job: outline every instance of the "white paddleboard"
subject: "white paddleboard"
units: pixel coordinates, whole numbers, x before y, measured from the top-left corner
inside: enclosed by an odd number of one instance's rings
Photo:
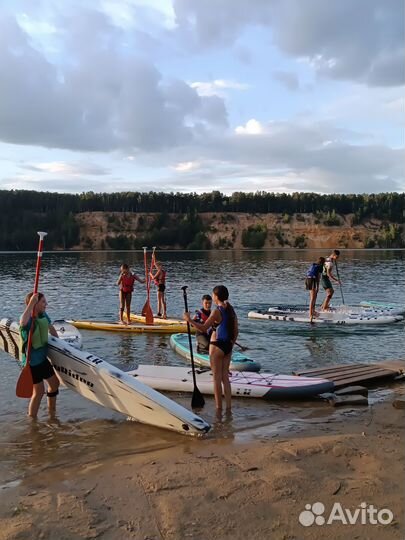
[[[404,320],[402,316],[385,315],[375,316],[364,314],[343,314],[330,312],[326,312],[321,314],[312,320],[312,323],[317,324],[353,325],[376,324],[390,324]],[[255,319],[262,319],[276,321],[310,323],[310,319],[307,314],[295,312],[272,312],[250,311],[248,314],[248,318]]]
[[[262,398],[267,400],[278,399],[297,399],[333,391],[334,387],[333,382],[320,378],[305,377],[288,375],[232,371],[229,374],[233,396],[240,397]],[[159,390],[186,392],[192,392],[194,387],[191,368],[185,367],[178,367],[147,365],[139,365],[137,369],[127,372],[141,382]],[[203,394],[213,394],[213,376],[211,370],[196,369],[197,386]]]
[[[140,422],[182,433],[194,435],[199,435],[205,433],[210,429],[210,425],[201,418],[117,368],[102,359],[87,352],[78,350],[58,338],[50,336],[48,346],[49,358],[62,384],[73,390],[92,401],[110,409],[115,410]],[[0,323],[0,347],[16,359],[20,361],[20,341],[18,324],[8,319],[2,319]]]
[[[51,322],[58,334],[58,337],[70,345],[80,350],[83,345],[82,340],[82,336],[78,329],[64,320],[56,320]]]

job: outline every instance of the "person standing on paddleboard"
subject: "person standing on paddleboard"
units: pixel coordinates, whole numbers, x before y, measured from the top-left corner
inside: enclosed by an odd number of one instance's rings
[[[119,292],[120,305],[119,314],[119,322],[122,324],[130,324],[131,320],[130,316],[132,295],[134,288],[134,284],[136,280],[141,283],[145,283],[145,281],[135,274],[131,273],[128,264],[123,263],[120,268],[120,274],[116,284],[120,287]],[[123,317],[125,309],[126,313],[127,320],[125,321]]]
[[[316,263],[312,263],[306,274],[305,285],[307,292],[308,290],[310,295],[309,314],[310,322],[313,322],[313,318],[318,315],[315,310],[317,295],[319,291],[319,287],[320,279],[326,259],[324,257],[320,257]]]
[[[212,297],[207,294],[202,296],[202,307],[198,310],[192,320],[204,324],[211,314],[212,301]],[[197,352],[202,353],[209,353],[209,345],[212,329],[210,328],[205,332],[201,332],[197,330],[196,335],[197,348]]]
[[[20,319],[20,333],[22,345],[22,362],[24,367],[26,363],[26,353],[30,329],[32,324],[34,324],[32,336],[31,349],[29,364],[32,376],[33,384],[33,390],[28,409],[28,415],[33,418],[36,418],[45,389],[44,380],[47,385],[48,410],[51,415],[55,414],[56,404],[56,396],[58,395],[59,381],[56,375],[53,367],[47,358],[48,342],[48,334],[58,337],[56,330],[52,325],[49,317],[46,312],[47,303],[44,294],[31,292],[25,298],[26,308]]]
[[[340,251],[337,249],[335,249],[330,256],[326,258],[323,268],[321,279],[321,283],[326,293],[326,296],[323,303],[321,307],[322,310],[325,311],[329,310],[329,306],[334,293],[334,290],[332,285],[332,281],[334,281],[340,285],[340,280],[333,275],[333,264],[336,262],[340,255]]]
[[[231,387],[229,379],[229,368],[232,354],[232,350],[238,335],[238,322],[236,314],[232,306],[228,301],[229,295],[228,289],[223,285],[218,285],[213,290],[213,299],[217,307],[203,324],[192,320],[189,313],[184,313],[184,319],[196,328],[199,332],[206,332],[209,328],[213,329],[210,340],[209,353],[211,369],[213,373],[214,390],[214,394],[217,413],[222,413],[222,394],[224,395],[227,412],[231,412]]]
[[[157,317],[162,317],[163,319],[167,319],[167,308],[165,295],[166,283],[166,271],[163,267],[161,262],[155,262],[156,271],[154,275],[151,271],[151,277],[157,287],[157,300],[158,308]]]

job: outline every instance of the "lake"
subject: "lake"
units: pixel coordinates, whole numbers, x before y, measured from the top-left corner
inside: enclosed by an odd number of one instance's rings
[[[168,315],[180,317],[183,311],[182,285],[188,285],[190,311],[196,309],[203,294],[210,293],[215,285],[224,284],[229,288],[231,301],[239,317],[240,329],[239,342],[250,349],[247,353],[260,362],[264,371],[290,373],[295,369],[330,365],[338,363],[373,362],[402,357],[405,346],[404,324],[363,327],[313,327],[305,324],[247,320],[248,311],[255,308],[263,309],[273,303],[308,303],[308,295],[304,287],[305,271],[312,261],[327,252],[304,250],[255,251],[161,252],[158,256],[167,270],[167,293]],[[58,421],[49,422],[44,406],[37,423],[30,422],[25,416],[27,402],[15,397],[15,383],[19,373],[16,362],[0,351],[2,375],[0,383],[1,401],[0,419],[2,426],[0,434],[1,462],[0,474],[3,482],[13,481],[24,473],[74,459],[78,461],[98,459],[102,456],[130,453],[178,443],[179,435],[125,421],[122,416],[92,404],[68,390],[61,390],[58,405]],[[126,261],[138,275],[143,276],[143,252],[54,252],[44,254],[39,288],[47,295],[50,318],[116,320],[118,315],[118,289],[115,285],[121,264]],[[343,250],[339,262],[339,271],[342,281],[345,301],[352,304],[365,300],[405,303],[404,250]],[[320,403],[268,403],[255,400],[235,400],[233,419],[230,423],[217,425],[211,435],[243,441],[253,437],[270,437],[291,425],[298,416],[305,422],[332,414],[330,408]],[[82,331],[84,348],[124,370],[134,369],[140,363],[167,365],[183,365],[181,359],[169,348],[169,336],[137,335]],[[31,289],[34,280],[36,253],[0,253],[1,276],[0,289],[1,306],[0,317],[18,319],[24,308],[24,296]],[[145,301],[145,286],[136,282],[132,306],[134,312],[139,312]],[[213,397],[206,397],[207,405],[201,415],[209,421],[214,421]],[[174,395],[175,399],[189,408],[190,397]],[[342,303],[338,287],[334,299],[334,305]],[[153,286],[152,307],[156,307],[155,291]],[[322,289],[318,297],[321,302],[324,295]]]

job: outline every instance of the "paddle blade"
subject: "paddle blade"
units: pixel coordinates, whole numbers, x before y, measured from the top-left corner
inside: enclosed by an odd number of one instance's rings
[[[201,409],[205,406],[205,401],[203,396],[197,387],[195,387],[192,396],[191,405],[192,409]]]
[[[20,376],[17,383],[16,390],[16,396],[20,398],[31,398],[33,391],[33,382],[31,370],[29,366],[30,365],[26,365],[21,372]]]
[[[146,325],[153,325],[154,323],[154,321],[153,312],[149,303],[148,302],[145,308],[145,312],[144,317],[145,315],[145,321]]]

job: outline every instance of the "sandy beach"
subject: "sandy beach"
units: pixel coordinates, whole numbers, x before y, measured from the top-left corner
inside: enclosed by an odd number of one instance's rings
[[[130,539],[152,540],[207,539],[260,539],[291,540],[332,538],[338,540],[347,538],[392,540],[404,538],[404,419],[405,410],[392,407],[393,400],[404,394],[404,387],[399,385],[387,400],[362,408],[346,407],[333,412],[333,422],[330,417],[306,419],[304,430],[297,425],[285,433],[275,433],[270,437],[262,437],[259,432],[247,443],[235,442],[234,437],[211,437],[203,441],[175,436],[159,449],[147,448],[132,455],[115,456],[101,460],[91,458],[80,465],[68,463],[61,467],[49,466],[39,474],[29,474],[17,485],[11,483],[1,489],[1,526],[0,536],[1,540],[43,539],[68,540],[98,538],[105,540]],[[334,503],[353,512],[363,503],[379,509],[388,508],[394,515],[389,525],[367,523],[345,524],[337,519],[329,524],[322,522],[322,517],[327,521]],[[324,513],[319,514],[323,507],[315,506],[322,524],[303,526],[298,519],[305,506],[319,502],[324,505]],[[308,511],[301,519],[312,520]]]

